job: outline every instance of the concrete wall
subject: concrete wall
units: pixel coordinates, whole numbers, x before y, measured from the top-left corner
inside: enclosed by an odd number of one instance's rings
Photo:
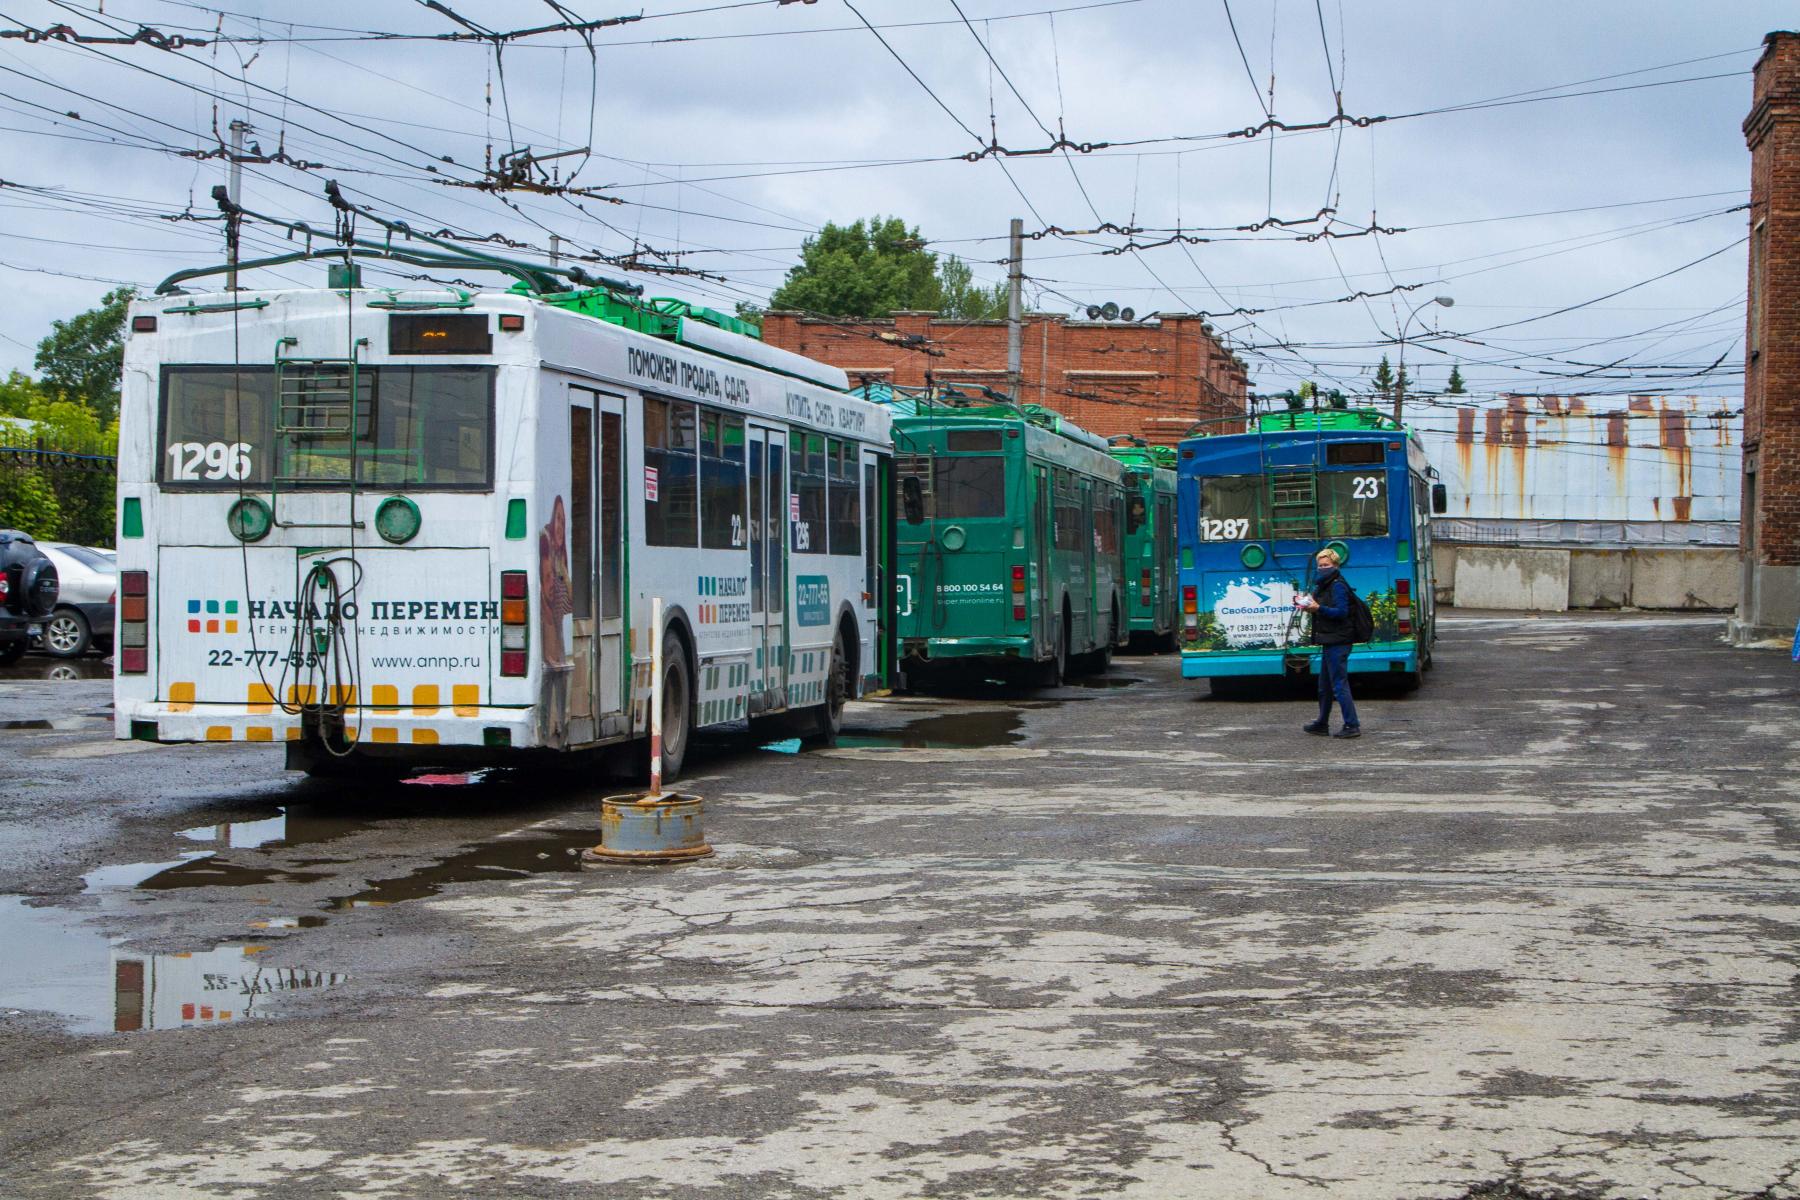
[[[1456,604],[1465,607],[1533,611],[1565,611],[1569,605],[1570,550],[1503,547],[1459,546],[1455,580]]]
[[[1742,574],[1736,551],[1722,548],[1638,548],[1627,550],[1545,549],[1449,544],[1433,544],[1438,601],[1463,607],[1523,611],[1556,611],[1632,607],[1650,609],[1731,610],[1739,604]]]
[[[1569,607],[1584,609],[1608,609],[1625,607],[1632,603],[1632,560],[1628,551],[1576,550],[1570,552],[1570,581]]]

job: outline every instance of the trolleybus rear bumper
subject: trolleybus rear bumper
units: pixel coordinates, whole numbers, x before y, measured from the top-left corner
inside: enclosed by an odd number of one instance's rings
[[[1307,647],[1289,651],[1251,652],[1204,652],[1182,651],[1182,677],[1187,678],[1247,677],[1254,676],[1278,677],[1291,674],[1317,675],[1318,647]],[[1350,653],[1348,665],[1352,673],[1394,674],[1415,672],[1418,668],[1417,648],[1409,646],[1357,646]]]
[[[968,658],[1002,658],[1029,661],[1033,659],[1035,653],[1032,639],[1024,636],[1014,637],[988,637],[903,639],[904,657],[913,662]]]
[[[538,744],[532,708],[444,705],[436,714],[421,717],[408,706],[397,710],[349,709],[344,717],[345,739],[375,746],[423,748],[454,745],[525,748]],[[271,704],[266,711],[252,712],[247,705],[155,701],[123,702],[115,713],[115,737],[164,743],[221,742],[282,743],[302,738],[302,718]]]

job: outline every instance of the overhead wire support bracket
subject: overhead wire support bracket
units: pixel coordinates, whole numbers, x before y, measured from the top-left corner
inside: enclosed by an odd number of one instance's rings
[[[214,187],[213,198],[234,228],[245,216],[306,237],[307,250],[237,263],[238,271],[322,258],[383,258],[429,268],[467,269],[479,267],[514,276],[536,295],[552,294],[571,290],[561,280],[578,287],[600,287],[626,296],[641,296],[643,287],[626,281],[592,274],[578,267],[551,267],[478,253],[454,242],[418,232],[402,222],[389,221],[345,199],[335,181],[328,181],[325,190],[328,199],[341,214],[364,217],[386,230],[386,237],[379,242],[345,234],[332,237],[337,244],[321,250],[312,248],[312,239],[326,235],[304,222],[284,220],[248,210],[231,200],[224,187]],[[183,281],[231,272],[231,263],[178,271],[160,282],[154,292],[158,295],[174,294]],[[422,242],[436,251],[395,245],[396,234],[403,240]]]

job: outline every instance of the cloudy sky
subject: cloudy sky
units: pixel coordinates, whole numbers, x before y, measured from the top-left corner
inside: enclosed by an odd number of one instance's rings
[[[648,291],[724,306],[765,298],[821,223],[893,213],[989,281],[1002,279],[1008,219],[1050,234],[1026,243],[1029,304],[1068,313],[1108,299],[1137,310],[1210,312],[1269,393],[1306,378],[1357,390],[1404,325],[1417,387],[1434,390],[1456,363],[1474,391],[1741,393],[1748,155],[1740,132],[1763,34],[1796,23],[1791,3],[1324,0],[654,0],[640,8],[588,0],[288,0],[6,0],[0,17],[0,370],[27,369],[51,319],[81,311],[118,282],[151,288],[168,273],[224,257],[210,189],[224,180],[220,138],[236,118],[270,162],[244,166],[244,204],[256,211],[331,227],[322,186],[335,178],[354,201],[417,227],[510,238],[544,252],[555,233],[574,254],[661,256],[707,277],[641,277]],[[552,160],[565,196],[479,190],[490,157],[525,148]],[[183,36],[205,45],[27,40],[13,33],[57,26],[87,37]],[[640,18],[590,31],[447,40],[604,17]],[[323,284],[322,265],[260,272],[262,286]],[[1046,149],[1059,137],[1089,151],[962,157],[989,147]],[[280,231],[252,229],[245,254],[286,251]]]

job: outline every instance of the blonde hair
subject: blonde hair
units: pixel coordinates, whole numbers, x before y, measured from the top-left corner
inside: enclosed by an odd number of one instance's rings
[[[1329,556],[1334,566],[1340,566],[1342,561],[1337,551],[1330,547],[1324,547],[1319,550],[1314,558]]]

